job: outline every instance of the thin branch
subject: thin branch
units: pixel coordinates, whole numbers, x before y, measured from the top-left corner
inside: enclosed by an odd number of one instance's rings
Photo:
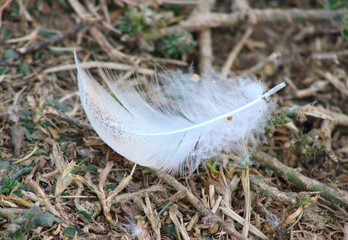
[[[0,8],[0,29],[2,26],[2,14],[5,9],[9,6],[12,1],[13,0],[8,0],[4,3],[3,4]]]
[[[22,48],[21,47],[18,51],[22,54],[25,54],[33,52],[37,50],[45,47],[49,45],[52,45],[64,39],[69,36],[74,34],[83,27],[82,24],[77,24],[66,31],[51,38],[47,39],[44,40],[36,44],[30,45],[26,47]]]
[[[211,30],[210,28],[206,28],[201,30],[198,37],[199,47],[199,70],[200,74],[204,75],[211,72],[212,68],[213,55],[212,44]],[[197,5],[197,6],[189,18],[189,19],[193,18],[193,19],[198,15],[207,14],[205,13],[210,13],[211,9],[214,5],[215,4],[215,0],[207,0],[205,1],[201,1],[199,5]]]
[[[109,62],[101,62],[95,61],[97,62],[81,62],[80,65],[83,69],[96,68],[102,67],[100,68],[106,68],[124,71],[133,70],[134,70],[138,73],[146,75],[153,75],[155,74],[154,70],[143,68],[138,68],[138,67],[125,64]],[[66,65],[58,66],[46,69],[42,72],[45,74],[63,71],[73,70],[77,69],[75,64],[68,64]]]
[[[290,23],[307,21],[314,22],[326,22],[330,21],[334,22],[334,20],[338,19],[348,12],[348,10],[341,10],[333,11],[320,9],[316,10],[288,9],[251,9],[253,10],[239,11],[231,13],[209,13],[201,14],[189,20],[182,22],[178,25],[150,32],[144,34],[144,38],[147,40],[155,40],[170,34],[179,33],[184,29],[191,31],[198,31],[205,28],[232,27],[247,22],[251,22],[251,24],[278,23]]]
[[[68,116],[63,113],[62,113],[51,107],[46,107],[44,113],[45,114],[57,117],[61,120],[66,122],[70,124],[72,124],[81,128],[94,131],[93,127],[89,124],[88,123],[84,123],[81,121],[79,119]]]
[[[254,24],[267,23],[290,23],[306,21],[314,22],[329,21],[337,20],[338,19],[348,12],[347,10],[339,10],[335,11],[325,10],[314,10],[292,9],[254,9],[247,11],[243,12],[227,13],[212,13],[199,15],[195,19],[191,19],[184,22],[180,25],[191,30],[196,30],[207,27],[216,28],[214,27],[230,26],[234,26],[242,23],[252,19]]]
[[[287,166],[282,163],[277,159],[265,153],[261,152],[256,152],[252,154],[256,161],[265,164],[269,168],[274,171],[288,181],[292,182],[297,186],[304,190],[308,191],[319,192],[323,198],[327,199],[333,203],[342,205],[344,208],[348,209],[348,194],[346,191],[335,189],[324,184],[320,182],[307,177],[303,175],[296,170]]]
[[[250,227],[251,209],[251,196],[250,185],[249,172],[249,168],[246,169],[248,170],[243,170],[242,173],[241,181],[242,183],[244,193],[245,207],[245,216],[242,234],[243,234],[244,237],[247,238],[249,231]]]
[[[222,69],[221,74],[226,77],[229,73],[232,66],[237,56],[242,49],[246,42],[253,32],[253,28],[251,25],[246,31],[241,39],[238,43],[229,54],[227,59]]]
[[[302,199],[311,195],[313,193],[307,192],[302,192],[298,193],[294,192],[283,192],[279,190],[275,187],[271,186],[270,185],[266,183],[265,179],[258,177],[259,176],[250,175],[250,180],[252,184],[252,188],[256,191],[260,191],[263,195],[267,196],[286,205],[296,205],[300,199]]]

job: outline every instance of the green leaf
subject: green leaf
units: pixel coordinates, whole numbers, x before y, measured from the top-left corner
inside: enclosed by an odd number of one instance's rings
[[[12,1],[10,5],[11,9],[11,13],[16,14],[14,15],[19,15],[20,11],[20,7],[16,1]]]
[[[45,154],[45,152],[41,150],[37,150],[33,155],[34,156],[39,156]]]
[[[19,56],[18,52],[17,54],[13,49],[9,49],[5,51],[4,54],[4,58],[13,60],[18,58]]]
[[[49,212],[44,212],[46,213],[41,213],[35,217],[35,223],[37,226],[52,227],[54,222],[55,222],[59,223],[61,221]]]
[[[344,14],[342,17],[342,20],[343,28],[341,33],[345,40],[348,40],[348,14]]]
[[[30,118],[32,116],[32,112],[29,110],[22,110],[18,113],[20,113],[21,118],[26,119]]]
[[[92,218],[90,214],[85,211],[79,211],[78,213],[81,218],[86,220],[90,222],[92,221]]]
[[[31,218],[30,219],[35,217],[37,215],[41,213],[37,205],[33,205],[32,207],[25,212],[24,211],[23,217],[27,218]]]
[[[74,135],[70,136],[61,136],[58,141],[58,142],[62,142],[69,141],[75,142],[77,141],[79,137],[77,135]]]
[[[36,140],[40,138],[41,136],[40,132],[36,131],[35,131],[31,133],[28,131],[25,132],[25,137],[29,140]]]
[[[7,169],[9,167],[10,163],[10,162],[5,160],[1,160],[0,163],[0,169]]]
[[[327,0],[326,3],[328,9],[331,10],[335,10],[339,9],[348,8],[348,0]]]
[[[0,187],[0,192],[3,194],[8,196],[9,194],[10,196],[9,192],[10,194],[10,189],[6,187],[8,186],[3,185],[1,186]]]
[[[188,31],[184,31],[178,34],[173,34],[163,39],[163,45],[162,47],[165,53],[172,57],[177,58],[185,54],[192,52],[197,44],[192,35]]]
[[[113,191],[116,187],[112,184],[106,184],[106,188],[105,186],[106,191],[111,190],[109,191]]]
[[[4,66],[0,66],[0,75],[5,75],[9,70],[10,69]]]
[[[98,174],[98,168],[97,167],[93,165],[89,165],[88,167],[87,165],[87,171],[93,173]]]
[[[63,234],[71,237],[74,237],[77,232],[77,230],[73,227],[68,227],[63,230]]]
[[[123,34],[127,34],[132,36],[137,35],[144,31],[145,30],[149,30],[154,23],[154,14],[152,10],[146,5],[141,6],[143,7],[128,8],[125,13],[119,20],[119,24],[117,27]]]
[[[91,156],[89,156],[85,158],[72,170],[72,172],[70,173],[75,174],[77,173],[75,172],[78,172],[82,167],[87,160],[91,159]]]
[[[174,224],[171,224],[166,226],[166,230],[170,233],[174,235],[176,235],[176,230]]]
[[[30,72],[29,71],[29,65],[27,63],[23,63],[22,65],[21,63],[21,72],[26,73]]]
[[[41,35],[47,38],[50,38],[55,36],[59,34],[55,31],[49,30],[51,29],[44,28],[40,28],[39,32],[40,34]]]
[[[3,177],[1,182],[0,191],[1,193],[7,195],[7,196],[11,195],[12,191],[16,188],[19,183],[18,181],[14,179],[9,176],[4,176],[6,177]]]
[[[8,28],[7,30],[6,28],[5,33],[3,33],[5,37],[5,40],[10,40],[12,38],[12,34],[10,30]]]
[[[34,161],[33,163],[27,166],[20,167],[12,176],[11,178],[14,180],[19,178],[21,176],[31,172],[35,165]]]
[[[52,106],[56,109],[62,112],[62,113],[66,113],[69,109],[64,105],[58,102],[58,100],[53,100],[52,102]]]

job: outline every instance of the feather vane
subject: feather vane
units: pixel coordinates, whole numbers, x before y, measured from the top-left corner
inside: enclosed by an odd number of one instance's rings
[[[216,73],[198,78],[192,75],[166,71],[155,77],[153,85],[147,82],[134,84],[118,75],[105,69],[100,69],[100,75],[117,99],[101,86],[91,74],[80,66],[75,52],[80,97],[82,105],[91,124],[102,140],[114,150],[128,159],[140,165],[172,172],[184,172],[188,167],[191,171],[198,167],[203,159],[210,158],[223,152],[233,152],[240,155],[243,140],[255,146],[263,134],[265,125],[275,105],[266,101],[270,96],[285,86],[285,83],[280,84],[266,93],[263,84],[253,79],[246,77],[226,78]]]

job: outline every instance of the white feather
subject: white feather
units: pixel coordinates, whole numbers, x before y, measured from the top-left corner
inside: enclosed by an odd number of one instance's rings
[[[151,84],[146,82],[134,87],[129,80],[120,80],[120,77],[106,70],[100,69],[101,76],[118,100],[112,97],[94,78],[90,73],[81,68],[75,52],[75,59],[78,75],[78,83],[82,105],[91,124],[102,140],[108,144],[114,150],[128,159],[140,165],[172,172],[178,171],[182,172],[186,169],[194,170],[202,160],[215,156],[222,152],[228,152],[241,153],[243,139],[254,146],[263,134],[265,125],[271,113],[273,104],[264,100],[283,87],[284,83],[280,84],[270,91],[264,94],[264,87],[262,83],[246,77],[226,78],[214,73],[207,77],[201,77],[198,81],[194,81],[194,75],[165,71],[155,78],[155,83]]]

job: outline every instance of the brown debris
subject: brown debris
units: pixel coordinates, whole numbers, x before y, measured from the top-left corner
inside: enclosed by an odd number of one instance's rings
[[[272,9],[262,1],[186,1],[158,0],[149,2],[130,0],[98,1],[94,2],[71,0],[66,1],[73,11],[67,10],[61,1],[48,4],[44,1],[0,0],[1,52],[0,81],[0,188],[0,236],[12,222],[35,204],[42,213],[48,213],[63,221],[50,227],[40,226],[25,233],[28,238],[63,239],[66,227],[77,229],[74,239],[284,239],[345,239],[348,235],[347,191],[348,173],[348,119],[347,42],[341,34],[342,24],[338,19],[346,14],[348,10],[329,10],[322,3],[301,1],[273,1]],[[199,74],[206,74],[214,68],[226,76],[237,74],[254,74],[265,83],[267,89],[284,80],[289,86],[273,97],[280,107],[272,118],[266,140],[252,156],[247,153],[252,150],[246,146],[243,158],[225,152],[221,158],[210,159],[188,176],[174,176],[135,165],[108,147],[97,135],[89,123],[80,103],[73,54],[75,48],[82,65],[94,73],[100,67],[107,67],[126,76],[138,75],[145,80],[155,76],[154,66],[163,65],[164,69],[186,71],[192,63],[194,71],[199,62]],[[163,39],[174,33],[180,33],[184,30],[191,32],[198,44],[195,50],[180,59],[169,58],[163,49]],[[144,20],[151,24],[134,35],[120,28],[126,14],[133,10],[146,14]],[[5,187],[16,182],[10,195],[6,195]],[[229,116],[224,121],[233,121],[235,116]],[[127,26],[137,22],[135,17]],[[151,9],[151,16],[147,15],[147,9]]]
[[[21,126],[15,125],[17,126],[15,126],[11,128],[12,136],[12,141],[14,152],[14,158],[18,158],[21,154],[22,143],[23,143],[25,130],[26,129]]]

